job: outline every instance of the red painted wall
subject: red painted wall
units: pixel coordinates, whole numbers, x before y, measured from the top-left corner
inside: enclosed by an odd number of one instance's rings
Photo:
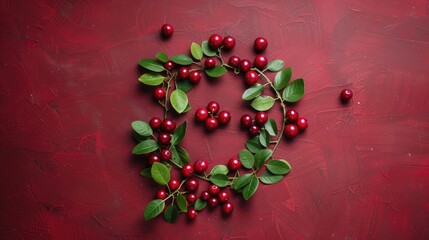
[[[429,94],[429,32],[428,1],[418,0],[384,1],[319,0],[297,1],[181,1],[177,3],[166,1],[113,1],[3,0],[0,4],[0,84],[0,150],[1,156],[0,179],[0,239],[327,239],[429,239]],[[254,56],[250,46],[256,37],[263,36],[270,40],[266,56],[270,59],[282,59],[293,68],[293,77],[306,79],[306,96],[293,107],[309,119],[309,128],[293,142],[283,143],[276,155],[289,160],[294,170],[278,185],[261,187],[252,200],[246,203],[235,195],[236,210],[229,219],[222,218],[220,210],[202,212],[194,223],[188,223],[182,215],[174,226],[160,219],[143,222],[143,208],[154,196],[157,186],[138,175],[144,162],[130,154],[134,142],[131,137],[130,124],[135,119],[148,120],[153,116],[161,116],[163,110],[152,100],[151,91],[137,83],[139,73],[136,63],[140,58],[151,57],[160,50],[170,54],[186,53],[191,42],[206,40],[212,33],[229,34],[238,39],[234,54],[249,58]],[[194,108],[215,99],[233,114],[232,124],[209,135],[193,122],[191,113],[176,121],[189,120],[189,133],[182,144],[191,154],[192,159],[205,158],[212,164],[224,163],[241,149],[247,136],[238,126],[239,116],[252,111],[240,99],[244,86],[241,79],[229,74],[215,81],[204,80],[188,95]],[[172,39],[164,41],[159,38],[159,28],[165,22],[173,23],[176,31]],[[353,88],[355,96],[348,105],[342,105],[337,96],[344,87]],[[279,120],[280,114],[277,108],[268,113]]]

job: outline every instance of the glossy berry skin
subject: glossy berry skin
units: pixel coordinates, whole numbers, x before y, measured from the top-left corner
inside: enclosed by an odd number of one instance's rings
[[[193,192],[197,191],[197,190],[199,186],[199,181],[197,180],[198,179],[193,178],[189,179],[186,183],[186,190],[190,191],[188,192]]]
[[[351,99],[353,97],[353,93],[352,90],[348,89],[343,89],[341,92],[341,98],[343,101],[347,101]]]
[[[162,100],[164,99],[166,95],[166,91],[161,87],[156,87],[153,93],[154,98],[157,100]]]
[[[171,191],[174,191],[178,189],[180,185],[180,182],[176,179],[171,179],[168,183],[168,185]]]
[[[223,39],[223,43],[224,49],[229,50],[230,50],[235,47],[236,42],[234,38],[230,36],[228,36]]]
[[[229,200],[229,193],[225,191],[220,191],[222,192],[219,192],[217,197],[219,201],[219,202],[224,203]]]
[[[200,108],[198,108],[195,113],[195,117],[196,121],[201,122],[205,121],[208,118],[209,114],[207,109],[202,107]]]
[[[211,195],[214,196],[215,196],[219,193],[220,189],[218,186],[213,184],[213,185],[210,186],[208,190]]]
[[[208,206],[212,208],[216,207],[219,203],[218,199],[215,197],[213,197],[209,199],[207,205],[208,203]]]
[[[158,143],[162,145],[167,145],[169,144],[171,139],[171,135],[168,133],[160,133],[158,136]]]
[[[197,173],[202,173],[208,169],[208,164],[207,160],[201,159],[203,160],[197,160],[194,164],[194,171]]]
[[[252,124],[253,119],[252,118],[250,115],[246,114],[242,115],[242,116],[240,120],[241,126],[244,128],[249,128]]]
[[[199,71],[192,71],[189,75],[189,80],[194,84],[198,84],[200,82],[201,78],[201,72]]]
[[[239,67],[241,59],[237,56],[231,56],[228,61],[228,65],[230,65],[230,66],[235,68]]]
[[[182,168],[182,170],[181,171],[183,176],[187,178],[191,177],[193,175],[194,171],[194,167],[190,164],[185,164]]]
[[[217,118],[213,117],[208,117],[210,118],[207,118],[205,122],[205,126],[206,130],[211,131],[213,131],[218,127],[219,123]]]
[[[240,160],[236,157],[234,157],[230,159],[229,160],[227,165],[229,170],[232,171],[239,170],[237,169],[241,168],[242,164]]]
[[[196,218],[198,214],[196,210],[192,208],[190,208],[189,210],[188,208],[187,214],[187,218],[190,220],[194,220]]]
[[[167,161],[171,159],[172,158],[172,154],[171,150],[167,149],[162,149],[160,155],[162,160]]]
[[[161,29],[161,33],[163,37],[168,38],[172,36],[174,32],[174,28],[171,24],[165,23],[167,24],[162,25]]]
[[[289,122],[293,123],[297,121],[295,120],[297,120],[299,116],[298,112],[293,109],[289,109],[288,111],[287,109],[286,115],[287,116],[285,116],[288,121]]]
[[[231,118],[231,116],[230,112],[226,111],[221,111],[218,116],[218,122],[222,125],[226,125],[230,122]]]
[[[172,133],[176,128],[176,123],[170,119],[167,119],[163,120],[163,121],[161,125],[161,130],[164,132],[168,133]]]
[[[167,69],[169,71],[173,70],[174,66],[175,66],[173,62],[171,61],[167,61],[167,62],[163,64],[165,65],[163,65],[165,69]]]
[[[255,39],[254,44],[254,48],[255,50],[260,52],[264,51],[267,47],[268,46],[268,42],[265,38],[261,37],[259,37]]]
[[[268,59],[265,56],[259,55],[256,58],[255,56],[254,63],[255,67],[256,67],[261,70],[265,68],[266,67],[268,63]]]
[[[216,62],[214,58],[208,58],[204,61],[204,65],[206,69],[210,69],[215,67],[216,63]]]
[[[221,46],[222,45],[222,41],[223,41],[221,36],[218,34],[214,34],[212,35],[211,35],[208,41],[210,47],[215,50]]]
[[[251,70],[251,71],[246,72],[244,77],[245,79],[245,83],[250,86],[255,85],[258,81],[258,75],[256,71]]]
[[[251,69],[252,65],[251,61],[247,59],[244,59],[240,61],[240,66],[239,64],[240,70],[241,72],[245,73],[249,71]]]
[[[220,107],[219,103],[215,102],[216,101],[212,101],[210,102],[209,102],[207,106],[207,110],[211,113],[214,114],[218,113]]]
[[[167,191],[165,189],[161,189],[159,190],[158,190],[156,194],[157,198],[162,200],[166,198],[167,196]]]
[[[154,130],[158,129],[161,125],[162,121],[161,119],[157,117],[154,117],[150,119],[149,124],[153,130]]]
[[[201,199],[205,201],[208,201],[206,200],[210,199],[211,196],[209,192],[207,191],[203,191],[200,196]]]
[[[286,124],[286,126],[284,128],[284,134],[287,138],[291,139],[295,138],[298,134],[299,132],[298,127],[294,124]]]
[[[223,214],[228,215],[229,215],[233,212],[234,208],[234,206],[231,202],[227,202],[223,204],[222,209]]]
[[[151,165],[156,162],[161,162],[161,159],[159,155],[155,153],[154,153],[150,155],[148,159],[148,163]]]
[[[196,194],[192,193],[189,193],[187,196],[187,202],[191,204],[195,202],[198,198]]]
[[[255,116],[255,121],[259,126],[263,126],[268,120],[268,114],[264,112],[258,112]]]
[[[260,128],[256,125],[252,125],[249,129],[249,131],[250,135],[254,136],[258,135],[258,134],[260,130]]]
[[[178,75],[179,79],[187,79],[189,76],[189,69],[186,67],[181,67],[180,69],[179,67]]]
[[[303,131],[304,130],[308,127],[308,123],[306,118],[303,118],[301,117],[297,119],[296,126],[297,126],[299,130]]]

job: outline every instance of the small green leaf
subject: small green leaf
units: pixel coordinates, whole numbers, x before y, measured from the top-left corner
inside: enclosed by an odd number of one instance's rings
[[[201,46],[197,43],[193,42],[191,45],[191,53],[194,58],[198,60],[201,60],[203,56],[203,54]]]
[[[261,149],[255,153],[255,168],[258,169],[264,165],[264,162],[270,158],[272,154],[273,153],[271,149]]]
[[[155,162],[152,166],[151,171],[152,179],[153,177],[154,181],[158,183],[158,184],[165,185],[169,182],[170,178],[170,171],[165,165],[161,163]]]
[[[254,158],[253,154],[249,151],[244,149],[245,150],[241,150],[239,154],[239,158],[243,166],[244,167],[248,169],[252,169],[252,168],[254,164]]]
[[[284,89],[282,97],[287,102],[296,102],[300,100],[304,94],[304,83],[303,79],[299,79],[295,80]]]
[[[233,187],[236,190],[238,190],[244,187],[248,184],[249,184],[251,180],[252,174],[245,174],[241,176],[237,178],[238,179],[234,182]]]
[[[133,136],[136,141],[139,142],[143,141],[148,139],[148,137],[146,137],[142,136],[134,131],[132,131]]]
[[[156,56],[160,61],[165,63],[166,62],[168,61],[168,56],[163,52],[158,52],[156,55]]]
[[[209,69],[205,69],[206,74],[210,77],[215,78],[219,77],[223,75],[227,72],[227,70],[224,66],[220,65],[218,65],[213,68]]]
[[[202,210],[206,207],[207,203],[208,202],[201,199],[199,197],[194,204],[194,208],[196,211],[200,211]]]
[[[178,127],[177,127],[172,136],[171,140],[171,144],[174,145],[178,145],[183,139],[186,133],[187,122],[185,121]]]
[[[193,86],[192,82],[188,79],[184,79],[182,80],[176,81],[176,85],[177,89],[179,89],[186,93],[187,92],[189,92],[193,87]]]
[[[146,137],[151,136],[153,133],[152,129],[149,124],[143,121],[142,121],[136,120],[138,121],[133,121],[131,125],[133,130],[140,135]]]
[[[229,171],[227,166],[223,165],[215,165],[212,169],[210,173],[210,175],[221,174],[227,174],[228,172]]]
[[[283,160],[272,160],[268,162],[267,167],[267,168],[271,173],[276,174],[286,174],[290,172],[291,168],[290,164],[287,161]]]
[[[242,95],[242,99],[245,100],[251,100],[257,97],[261,94],[264,89],[264,85],[259,84],[257,83],[246,90]]]
[[[203,53],[207,56],[210,57],[216,56],[216,51],[212,50],[209,45],[208,42],[209,41],[203,41],[201,45]]]
[[[267,147],[269,145],[270,139],[269,135],[267,131],[268,130],[261,130],[259,136],[259,140],[260,142],[263,147]]]
[[[284,66],[284,61],[280,60],[274,60],[272,61],[268,64],[267,69],[268,70],[272,72],[276,72],[281,70]]]
[[[182,194],[178,194],[177,197],[177,204],[181,212],[186,212],[187,210],[187,203],[186,199]]]
[[[158,145],[156,141],[154,140],[144,140],[136,145],[133,149],[132,152],[132,154],[139,155],[152,152],[158,149]]]
[[[228,176],[224,174],[215,174],[210,177],[210,181],[214,184],[220,187],[226,187],[228,185],[229,181]]]
[[[164,213],[164,217],[165,221],[170,222],[168,223],[173,223],[177,220],[178,216],[178,210],[176,206],[172,204],[173,205],[168,206],[165,211]]]
[[[277,73],[274,80],[274,86],[276,90],[280,90],[286,87],[292,75],[292,71],[291,68],[286,68],[279,72]]]
[[[245,187],[242,193],[245,200],[248,200],[253,196],[257,189],[259,184],[259,180],[258,179],[255,175],[251,175],[249,184]]]
[[[150,72],[148,73],[144,73],[138,80],[143,83],[150,86],[157,86],[161,84],[165,78],[165,77],[158,73],[154,73]]]
[[[177,146],[176,145],[177,152],[182,162],[185,164],[189,163],[190,158],[189,155],[185,149],[181,147]]]
[[[176,55],[171,58],[172,61],[177,64],[182,65],[189,65],[193,63],[193,62],[192,58],[184,54],[178,54],[180,55]]]
[[[260,111],[266,111],[270,109],[274,104],[275,103],[275,99],[270,96],[259,96],[252,101],[251,105],[255,110]]]
[[[171,93],[170,98],[171,104],[175,110],[179,113],[183,113],[186,108],[188,104],[188,99],[186,93],[179,89],[176,89]]]
[[[267,184],[274,184],[280,181],[284,178],[284,175],[276,175],[272,173],[269,171],[265,171],[265,172],[261,174],[259,178],[262,183]]]
[[[261,149],[262,149],[262,147],[259,142],[259,138],[257,136],[249,140],[245,143],[246,147],[250,152],[254,153]]]
[[[148,70],[155,72],[161,72],[165,70],[162,64],[153,59],[143,59],[139,61],[139,65],[147,69]]]
[[[270,118],[265,124],[264,126],[265,130],[269,133],[270,136],[276,136],[278,132],[276,121],[274,119]]]
[[[148,203],[145,208],[144,213],[144,217],[145,221],[147,221],[154,218],[160,214],[164,208],[165,206],[165,202],[159,198]]]
[[[140,173],[141,176],[152,179],[151,173],[151,169],[150,167],[148,168],[143,169]]]

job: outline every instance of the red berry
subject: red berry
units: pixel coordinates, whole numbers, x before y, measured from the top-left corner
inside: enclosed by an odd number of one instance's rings
[[[174,64],[172,61],[166,61],[168,62],[164,63],[164,68],[170,71],[174,68],[175,65]]]
[[[205,159],[201,160],[197,160],[194,164],[194,171],[197,173],[202,173],[208,169],[208,164],[207,160],[203,160]]]
[[[187,79],[189,76],[189,69],[186,67],[181,67],[178,72],[178,75],[179,79]]]
[[[232,49],[235,45],[235,43],[236,43],[234,38],[230,36],[228,36],[224,38],[223,41],[223,45],[226,50],[228,50]]]
[[[154,118],[150,119],[149,124],[150,125],[153,130],[154,128],[154,130],[159,128],[161,125],[162,121],[161,119],[157,117],[152,117]]]
[[[254,41],[254,46],[255,50],[259,51],[260,52],[264,51],[267,48],[268,44],[267,40],[265,38],[259,37]]]
[[[172,133],[176,128],[176,123],[170,119],[167,119],[163,120],[163,121],[161,125],[161,130],[167,133]]]
[[[252,125],[249,129],[249,133],[253,136],[255,136],[259,133],[260,129],[257,125]]]
[[[171,159],[172,158],[172,154],[171,150],[167,149],[162,149],[160,155],[161,155],[161,159],[165,161],[167,161]]]
[[[240,120],[241,126],[244,128],[249,128],[252,124],[253,119],[252,118],[250,115],[246,114],[242,115],[242,116]]]
[[[158,143],[162,145],[167,145],[169,144],[171,139],[171,135],[168,133],[160,133],[158,136]]]
[[[244,59],[240,61],[240,71],[244,73],[248,72],[251,68],[252,66],[252,62],[251,64],[250,60],[246,59]]]
[[[163,36],[167,38],[171,37],[174,32],[174,29],[172,25],[167,23],[163,25],[162,24],[161,31],[162,36]]]
[[[228,164],[228,169],[232,171],[238,170],[242,166],[241,161],[236,157],[232,157],[234,158],[229,159]]]
[[[231,116],[230,112],[226,111],[221,111],[218,116],[218,122],[222,125],[226,125],[230,122],[231,118]]]
[[[303,131],[304,130],[308,127],[308,123],[306,118],[304,118],[300,117],[300,119],[299,117],[296,123],[296,127],[297,126],[299,130]]]
[[[213,58],[207,58],[204,62],[204,64],[205,68],[210,69],[215,67],[216,63],[215,59]]]
[[[189,76],[189,79],[192,83],[197,84],[200,82],[201,78],[201,72],[199,71],[192,71]]]
[[[212,101],[208,103],[207,108],[207,109],[210,113],[215,114],[218,112],[220,107],[218,103],[214,101]]]
[[[189,193],[187,196],[187,202],[191,204],[195,202],[197,199],[197,198],[196,194],[192,193]]]
[[[267,114],[264,112],[258,112],[255,117],[255,121],[259,126],[263,126],[268,120],[268,114]]]
[[[207,201],[211,196],[209,192],[207,191],[203,191],[200,196],[201,199],[205,201]]]
[[[171,179],[170,181],[169,179],[168,185],[171,191],[174,191],[178,189],[180,185],[180,182],[176,179]]]
[[[194,192],[198,189],[199,185],[199,181],[196,179],[194,178],[190,178],[192,179],[188,179],[186,183],[186,189],[190,192]]]
[[[232,56],[229,58],[228,65],[230,65],[232,67],[237,68],[240,64],[241,59],[237,56]]]
[[[209,44],[211,48],[215,50],[221,46],[222,44],[222,37],[218,34],[215,34],[211,35],[208,41]]]
[[[219,193],[220,189],[218,186],[213,184],[213,185],[210,186],[208,190],[211,195],[215,196]]]
[[[166,92],[162,87],[156,87],[153,93],[154,98],[157,100],[163,100],[165,98]]]
[[[194,167],[190,164],[185,164],[182,168],[182,175],[187,178],[191,177],[193,175],[194,171]]]
[[[209,199],[208,202],[209,207],[212,207],[213,208],[217,206],[218,204],[218,199],[215,197],[213,197]]]
[[[196,218],[198,214],[196,210],[192,208],[190,208],[189,210],[188,208],[187,214],[187,218],[190,220],[194,220]]]
[[[219,192],[217,197],[219,201],[219,202],[223,203],[227,201],[228,201],[229,197],[229,193],[225,191],[220,191],[222,192]]]
[[[296,121],[297,120],[299,116],[298,112],[293,109],[289,109],[288,111],[287,109],[286,115],[286,119],[290,122],[292,123]]]
[[[200,107],[202,108],[198,108],[195,113],[195,119],[199,122],[205,121],[208,118],[209,114],[206,108]]]
[[[250,86],[251,86],[257,83],[258,79],[258,75],[256,71],[251,70],[251,71],[246,72],[244,77],[245,79],[246,84]]]
[[[230,202],[227,202],[223,204],[222,209],[223,214],[228,215],[232,213],[234,209],[234,205]]]
[[[298,127],[296,125],[292,124],[287,124],[284,128],[284,134],[287,138],[291,139],[297,136],[299,131],[298,132]]]
[[[262,70],[263,69],[267,66],[268,62],[268,60],[265,56],[259,55],[254,59],[254,64],[257,68]]]
[[[218,119],[214,117],[211,117],[207,118],[205,122],[205,126],[206,130],[211,131],[215,130],[218,126],[219,122],[218,124]]]
[[[343,89],[341,93],[341,98],[343,101],[347,101],[351,99],[353,97],[353,93],[352,90],[348,89]]]
[[[156,194],[157,198],[162,200],[166,198],[167,196],[167,191],[164,189],[159,189]]]
[[[150,155],[148,159],[148,163],[151,165],[156,162],[161,162],[161,158],[160,157],[157,153],[154,153]]]

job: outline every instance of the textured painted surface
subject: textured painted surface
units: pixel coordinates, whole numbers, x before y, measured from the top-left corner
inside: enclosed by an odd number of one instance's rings
[[[0,4],[0,103],[0,151],[1,155],[0,180],[0,239],[155,239],[294,239],[429,239],[429,66],[429,32],[428,1],[418,0],[384,1],[319,0],[307,1],[183,1],[173,4],[166,1],[114,1],[2,0]],[[269,59],[280,58],[293,68],[295,78],[302,77],[306,80],[306,96],[294,107],[309,119],[310,126],[307,132],[291,143],[283,143],[276,155],[288,159],[293,167],[292,173],[280,184],[261,188],[249,203],[235,196],[236,210],[229,219],[224,219],[218,210],[202,212],[194,223],[189,223],[181,215],[177,224],[171,225],[160,219],[149,222],[143,222],[143,208],[154,196],[157,186],[138,175],[143,163],[129,154],[134,143],[130,134],[130,122],[136,119],[146,120],[162,111],[151,98],[149,90],[142,88],[136,80],[139,74],[136,63],[140,58],[152,56],[159,50],[174,54],[186,52],[191,42],[204,40],[212,33],[231,34],[239,41],[233,53],[249,58],[253,56],[250,45],[257,36],[264,36],[271,42],[266,53]],[[183,142],[193,159],[206,157],[212,163],[223,163],[241,149],[246,136],[238,127],[237,121],[240,115],[251,110],[239,100],[244,86],[241,79],[228,75],[216,81],[204,81],[190,93],[191,104],[196,107],[214,99],[233,114],[233,124],[209,135],[191,121],[191,129]],[[177,28],[174,37],[168,41],[162,41],[157,33],[163,22],[171,22]],[[338,102],[338,95],[343,87],[353,88],[355,96],[348,106]],[[275,109],[269,113],[278,119],[280,113]],[[178,120],[193,119],[190,113]]]

